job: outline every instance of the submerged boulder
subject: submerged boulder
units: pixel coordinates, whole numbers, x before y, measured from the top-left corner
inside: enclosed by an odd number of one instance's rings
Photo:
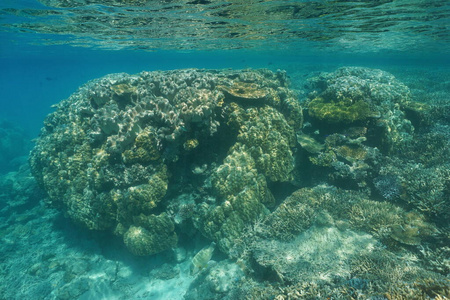
[[[136,255],[149,255],[171,248],[178,242],[176,225],[180,222],[172,212],[177,206],[175,200],[180,193],[172,182],[181,177],[186,182],[196,182],[195,188],[201,188],[206,197],[199,197],[190,202],[192,209],[188,216],[192,219],[192,225],[210,239],[216,242],[221,250],[226,252],[240,235],[243,228],[267,212],[266,206],[273,204],[274,200],[269,184],[293,180],[295,133],[302,125],[302,110],[293,91],[289,89],[285,73],[265,70],[221,71],[188,69],[162,72],[143,72],[135,75],[113,74],[89,82],[67,99],[56,105],[56,111],[47,117],[30,158],[32,171],[38,182],[49,195],[50,201],[74,221],[92,230],[108,230],[124,238],[125,245]]]

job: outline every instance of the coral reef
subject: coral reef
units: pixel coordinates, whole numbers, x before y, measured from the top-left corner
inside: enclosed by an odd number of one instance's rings
[[[25,167],[0,178],[1,251],[9,259],[18,253],[27,257],[31,264],[16,259],[0,267],[0,275],[16,283],[8,274],[8,268],[25,268],[24,281],[35,284],[18,295],[34,293],[65,299],[80,298],[117,291],[122,297],[188,299],[442,299],[449,298],[449,208],[450,176],[448,117],[437,112],[434,105],[417,102],[406,86],[386,72],[364,68],[341,68],[335,72],[321,75],[308,81],[314,90],[304,104],[308,107],[305,122],[297,93],[290,88],[285,73],[265,70],[182,70],[162,72],[143,72],[135,75],[114,74],[89,82],[68,99],[60,103],[47,119],[30,157],[31,170],[38,183],[48,194],[47,202],[63,213],[51,209],[45,214],[43,201],[26,215],[21,215],[36,193],[36,184]],[[73,255],[80,250],[60,248],[62,257],[52,245],[51,235],[61,240],[63,231],[55,231],[38,216],[52,219],[56,226],[69,228],[66,241],[90,240],[91,246],[82,254]],[[24,250],[24,238],[44,248],[37,255]],[[64,219],[63,214],[91,231],[75,227]],[[54,277],[55,289],[45,283]],[[2,284],[0,291],[12,295]]]
[[[348,98],[338,99],[338,102],[326,102],[326,100],[320,97],[317,97],[310,101],[308,108],[311,116],[320,120],[332,123],[352,123],[358,121],[364,121],[371,117],[377,117],[378,115],[375,110],[370,107],[368,103],[361,100],[355,100]]]
[[[394,200],[398,198],[401,194],[401,187],[396,176],[392,175],[383,175],[376,177],[374,180],[374,185],[379,194],[385,199],[388,200]]]
[[[62,209],[74,221],[90,229],[111,231],[120,236],[132,253],[139,255],[153,254],[175,246],[177,239],[175,225],[187,218],[206,236],[216,242],[221,250],[226,252],[245,227],[267,212],[266,206],[273,205],[274,199],[269,188],[269,183],[288,182],[293,179],[294,155],[296,144],[295,132],[302,126],[302,111],[293,91],[289,90],[286,74],[282,72],[274,73],[267,70],[222,71],[189,69],[163,72],[143,72],[136,75],[113,74],[87,83],[68,99],[56,105],[57,110],[48,116],[30,158],[33,173],[40,185],[47,191],[51,202]],[[211,183],[208,189],[210,202],[198,200],[190,215],[175,219],[173,212],[183,208],[172,201],[181,191],[175,191],[178,181],[201,180],[202,173],[212,174],[203,181]],[[184,173],[187,165],[194,171],[190,174]],[[167,199],[168,189],[171,197]]]
[[[239,265],[229,260],[222,260],[197,277],[191,284],[184,298],[185,300],[204,299],[243,299],[241,294],[235,294],[237,291],[236,287],[245,281],[245,276]]]
[[[418,106],[412,99],[410,90],[392,75],[384,71],[357,67],[345,67],[330,73],[322,73],[309,79],[308,86],[310,92],[308,98],[304,100],[307,110],[305,126],[297,134],[297,139],[309,162],[313,164],[311,180],[313,184],[326,181],[343,188],[364,190],[368,192],[372,190],[374,185],[379,194],[390,197],[399,196],[399,190],[390,195],[383,195],[387,190],[381,186],[383,182],[377,173],[383,162],[384,156],[396,155],[401,148],[413,143],[414,133],[414,128],[403,109],[407,107]]]
[[[311,163],[317,166],[327,168],[328,172],[324,172],[327,176],[328,181],[344,188],[357,189],[368,189],[370,180],[374,174],[374,166],[378,165],[381,158],[381,152],[376,148],[366,145],[366,138],[363,136],[349,134],[341,134],[335,133],[325,137],[324,149],[308,157]],[[358,132],[354,127],[352,129]]]
[[[415,140],[399,148],[399,154],[398,155],[385,158],[380,167],[380,173],[384,176],[392,176],[396,178],[397,185],[401,192],[398,196],[399,200],[421,211],[438,222],[442,222],[450,217],[449,213],[450,209],[450,175],[449,171],[450,167],[450,144],[449,139],[445,138],[441,133],[432,131],[416,135]]]
[[[177,241],[177,236],[174,231],[174,224],[167,215],[167,214],[163,213],[157,216],[153,215],[145,216],[147,215],[142,214],[135,218],[135,225],[131,225],[123,235],[125,245],[127,246],[131,253],[141,256],[158,253],[176,245]]]
[[[336,133],[350,127],[358,126],[367,127],[367,132],[364,136],[368,139],[368,144],[378,147],[384,153],[390,153],[399,144],[410,139],[414,129],[410,121],[405,118],[405,113],[401,110],[401,106],[412,101],[409,89],[392,75],[380,70],[356,67],[345,67],[330,73],[321,74],[310,79],[311,90],[310,99],[307,104],[308,114],[313,121],[317,120],[323,123],[322,128],[327,124],[335,125],[332,132]]]
[[[259,236],[270,240],[275,239],[286,242],[291,241],[313,225],[320,226],[334,226],[341,230],[352,228],[356,230],[362,230],[370,233],[379,240],[389,245],[393,243],[399,243],[407,245],[417,245],[421,243],[421,239],[433,236],[437,231],[434,225],[427,222],[423,215],[414,211],[407,211],[402,208],[391,203],[371,200],[364,193],[344,190],[329,186],[317,186],[313,188],[305,188],[298,190],[293,193],[269,215],[264,218],[253,230]],[[237,245],[235,249],[239,250],[242,245]]]
[[[422,240],[434,236],[437,231],[434,225],[427,222],[421,213],[413,211],[408,212],[400,207],[390,203],[371,200],[363,193],[338,189],[330,186],[317,186],[298,190],[289,197],[273,212],[251,227],[246,229],[246,233],[233,249],[233,253],[246,274],[251,274],[253,279],[249,279],[234,288],[236,293],[251,294],[246,298],[271,299],[276,296],[280,299],[299,299],[315,297],[319,292],[322,296],[343,299],[378,297],[386,295],[421,295],[435,293],[445,297],[448,280],[442,275],[425,270],[418,262],[418,256],[405,249],[412,246],[425,245]],[[429,282],[423,286],[416,285],[417,282]],[[265,282],[261,287],[258,282]],[[434,267],[438,266],[436,261]]]

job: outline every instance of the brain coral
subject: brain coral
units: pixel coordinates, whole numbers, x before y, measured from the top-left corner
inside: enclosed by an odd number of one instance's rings
[[[197,199],[194,220],[195,227],[209,238],[216,241],[221,249],[226,251],[234,238],[239,236],[241,229],[266,211],[265,205],[274,202],[268,183],[291,181],[294,164],[293,151],[296,142],[295,133],[302,125],[302,111],[295,95],[288,87],[286,76],[283,72],[274,73],[267,70],[218,71],[189,69],[163,72],[142,72],[136,75],[112,74],[89,82],[67,99],[56,105],[56,111],[47,117],[30,159],[33,174],[48,194],[51,202],[62,210],[74,221],[90,229],[111,231],[122,237],[126,246],[136,255],[148,255],[169,249],[177,243],[177,230],[173,215],[167,211],[172,197],[180,193],[173,186],[173,174],[179,174],[187,162],[193,166],[207,166],[211,184],[208,204]]]

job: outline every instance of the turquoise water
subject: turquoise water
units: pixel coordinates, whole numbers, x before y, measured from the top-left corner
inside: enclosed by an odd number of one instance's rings
[[[450,295],[450,214],[450,1],[232,1],[60,0],[24,1],[3,0],[0,4],[0,228],[0,299],[448,299]]]

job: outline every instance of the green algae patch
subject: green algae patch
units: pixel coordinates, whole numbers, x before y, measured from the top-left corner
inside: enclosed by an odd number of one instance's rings
[[[337,102],[331,101],[327,101],[321,97],[317,97],[310,102],[308,106],[309,114],[313,117],[325,122],[332,123],[346,123],[344,124],[352,123],[358,121],[363,121],[370,117],[374,117],[378,114],[372,110],[369,104],[361,100],[354,102],[350,99],[345,99]]]

